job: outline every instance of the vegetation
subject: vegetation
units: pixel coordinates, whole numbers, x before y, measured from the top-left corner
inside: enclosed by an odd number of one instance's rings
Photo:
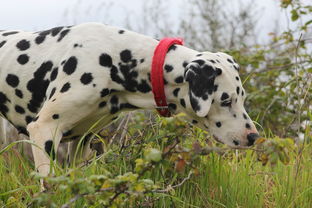
[[[182,113],[172,118],[161,118],[156,115],[149,115],[138,112],[121,116],[118,122],[124,126],[115,132],[107,130],[96,136],[98,141],[105,145],[105,153],[98,157],[94,157],[82,165],[69,167],[51,163],[55,171],[55,175],[44,178],[48,188],[47,192],[40,192],[39,180],[40,176],[33,172],[33,163],[29,161],[17,150],[9,146],[0,153],[0,207],[152,207],[288,207],[311,208],[312,200],[312,142],[311,122],[312,72],[311,30],[312,20],[312,5],[307,5],[295,0],[281,0],[281,6],[289,16],[294,26],[281,33],[270,33],[271,41],[263,46],[251,41],[253,20],[247,7],[237,18],[245,18],[238,30],[232,33],[232,38],[220,37],[220,22],[224,16],[191,16],[198,21],[207,21],[213,39],[207,40],[216,43],[209,49],[195,42],[204,31],[197,30],[194,25],[188,25],[185,19],[181,20],[181,28],[186,33],[188,44],[201,49],[221,50],[225,48],[234,56],[241,65],[244,86],[249,94],[246,101],[246,106],[264,138],[260,139],[253,148],[241,150],[232,150],[215,142],[207,133],[182,121]],[[203,8],[212,4],[217,8],[210,12],[218,11],[220,1],[210,0],[193,0],[194,5]],[[158,24],[158,31],[166,31],[162,22]],[[182,31],[169,31],[169,34],[174,34]],[[188,34],[186,28],[191,28]],[[248,37],[248,41],[243,37]]]

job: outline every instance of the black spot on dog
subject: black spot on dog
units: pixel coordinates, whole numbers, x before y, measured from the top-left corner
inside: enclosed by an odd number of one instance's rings
[[[66,83],[62,86],[62,87],[60,91],[62,93],[67,92],[69,90],[71,86],[69,82],[68,82]]]
[[[125,50],[120,53],[120,57],[123,62],[119,62],[119,68],[117,68],[114,64],[111,68],[111,72],[110,74],[113,81],[123,86],[127,91],[134,92],[138,89],[138,84],[140,89],[140,90],[144,90],[141,92],[147,92],[143,89],[147,89],[151,88],[146,86],[147,83],[145,81],[141,80],[142,81],[141,85],[136,78],[138,77],[138,72],[134,69],[137,65],[137,61],[138,60],[134,59],[129,60],[132,56],[130,51],[129,50]],[[142,89],[142,85],[147,87]]]
[[[232,64],[235,63],[230,59],[228,57],[227,61]]]
[[[110,92],[108,88],[104,88],[101,92],[101,97],[103,97],[107,96]]]
[[[234,69],[237,71],[239,71],[239,67],[238,66],[233,64]]]
[[[185,109],[186,105],[185,100],[184,99],[180,99],[180,103],[182,107],[183,106]]]
[[[55,80],[58,74],[58,68],[56,68],[58,67],[54,68],[52,72],[51,71],[50,80],[51,82]]]
[[[199,53],[201,54],[197,54],[196,57],[199,57],[203,55],[204,54]]]
[[[203,66],[205,63],[205,61],[201,59],[198,59],[191,62],[198,63],[199,66]]]
[[[240,88],[238,86],[236,89],[237,94],[239,95],[240,91]]]
[[[25,118],[26,124],[28,124],[32,122],[33,121],[33,117],[29,116],[26,116]]]
[[[15,111],[20,114],[24,114],[25,113],[25,109],[22,107],[18,105],[15,105]]]
[[[215,123],[218,128],[220,128],[222,126],[221,122],[217,122]]]
[[[169,53],[171,51],[175,51],[177,47],[176,45],[172,45],[168,48],[168,52],[166,53]]]
[[[41,35],[39,34],[35,39],[35,43],[39,45],[39,44],[43,43],[46,37],[46,35]]]
[[[229,95],[225,92],[223,92],[221,98],[222,101],[228,99],[229,97]]]
[[[215,93],[218,89],[218,85],[214,85],[214,91]]]
[[[171,65],[166,64],[164,67],[165,71],[168,73],[172,71],[173,70],[173,66]]]
[[[246,123],[245,126],[247,129],[251,129],[251,125],[248,123]]]
[[[45,142],[45,150],[48,154],[54,161],[55,158],[55,153],[53,145],[53,141],[51,140],[49,140]]]
[[[141,60],[140,58],[140,63],[142,63],[146,60],[143,58]]]
[[[60,33],[58,40],[57,38],[58,43],[59,42],[68,34],[70,30],[68,29],[64,30]]]
[[[77,65],[78,61],[76,57],[75,56],[71,56],[65,63],[63,67],[63,71],[68,75],[70,75],[75,72]]]
[[[52,117],[54,120],[59,119],[59,115],[57,114],[53,114]]]
[[[27,106],[30,111],[34,113],[38,113],[37,112],[42,103],[45,98],[46,91],[49,84],[49,80],[44,78],[49,71],[53,70],[52,69],[53,65],[51,61],[47,61],[47,62],[42,63],[40,67],[35,71],[34,76],[27,84],[27,88],[32,95],[30,100]]]
[[[9,109],[5,104],[7,101],[7,100],[6,96],[2,93],[0,91],[0,111],[5,118],[7,113],[8,113]]]
[[[105,89],[102,89],[101,93],[100,91],[101,97],[104,97],[108,95],[109,93],[110,95],[110,92],[108,88],[103,88]]]
[[[244,96],[244,90],[242,90],[241,93],[242,96]]]
[[[24,39],[24,40],[19,41],[16,45],[16,46],[19,50],[24,51],[30,48],[30,42]]]
[[[111,56],[105,53],[104,53],[100,55],[99,59],[99,63],[101,66],[108,67],[112,67],[112,60]]]
[[[99,103],[99,108],[102,108],[106,106],[107,102],[105,101],[101,101],[103,102]]]
[[[168,83],[169,82],[165,79],[163,79],[164,83],[164,85],[167,85]]]
[[[110,103],[113,105],[117,105],[119,100],[117,96],[113,95],[115,96],[112,96],[111,100],[110,98]]]
[[[237,81],[239,81],[239,77],[237,76],[235,77]]]
[[[54,94],[56,90],[55,86],[51,91],[49,98],[50,100]]]
[[[188,65],[188,62],[186,61],[184,61],[182,65],[184,68]]]
[[[182,77],[184,76],[180,76],[176,78],[175,77],[175,82],[178,83],[183,83],[184,78]]]
[[[9,32],[6,32],[2,34],[2,36],[6,36],[13,35],[19,33],[18,31],[13,31]]]
[[[20,98],[23,98],[23,94],[21,90],[17,89],[15,89],[15,95]]]
[[[28,63],[29,59],[29,56],[26,54],[22,54],[18,56],[17,61],[19,64],[23,65],[27,63]]]
[[[29,136],[29,134],[25,127],[20,126],[16,126],[16,128],[19,134],[23,134],[27,136]]]
[[[14,88],[17,87],[19,83],[19,79],[16,75],[12,74],[8,74],[6,78],[6,80],[7,84]]]
[[[110,113],[113,114],[117,113],[119,111],[118,102],[118,97],[116,96],[114,96],[110,99],[111,107]]]
[[[233,117],[236,118],[238,116],[235,114],[233,114]]]
[[[216,68],[216,72],[217,76],[218,76],[222,74],[222,70],[220,68]]]
[[[202,98],[204,101],[208,99],[208,95],[206,94],[202,96]]]
[[[168,108],[171,110],[175,111],[177,108],[176,104],[170,103],[169,102]]]
[[[244,112],[243,114],[243,118],[247,120],[248,118],[246,114]]]
[[[212,66],[208,65],[202,60],[196,60],[192,62],[196,63],[198,64],[194,64],[190,63],[190,66],[186,68],[185,79],[189,84],[189,92],[190,100],[192,107],[195,112],[199,111],[200,109],[201,108],[197,99],[199,98],[203,99],[203,100],[208,98],[208,95],[213,93],[215,88],[214,82],[217,75],[216,72]]]
[[[151,91],[151,87],[147,82],[146,80],[141,80],[141,84],[140,82],[137,86],[137,90],[138,90],[143,93],[147,93]]]
[[[216,64],[216,61],[212,60],[209,60],[211,63]]]
[[[91,83],[93,79],[92,73],[85,73],[81,76],[80,80],[82,84],[87,85]]]
[[[64,27],[60,26],[62,27],[56,27],[51,29],[51,34],[53,37],[57,36]]]
[[[0,48],[3,47],[6,42],[7,41],[4,41],[0,42]]]
[[[178,94],[180,90],[180,88],[176,88],[173,92],[173,95],[176,97],[178,97]]]
[[[124,50],[120,53],[120,57],[122,61],[126,63],[131,61],[132,57],[131,51],[127,49],[125,50]]]
[[[118,33],[120,34],[124,34],[125,31],[123,30],[119,30]]]

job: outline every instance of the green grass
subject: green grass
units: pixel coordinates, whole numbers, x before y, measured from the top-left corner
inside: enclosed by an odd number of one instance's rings
[[[142,177],[151,179],[158,185],[158,189],[165,189],[169,184],[174,185],[180,183],[188,174],[190,170],[196,169],[198,173],[194,175],[182,185],[170,191],[162,193],[144,193],[132,200],[127,200],[123,207],[249,207],[258,208],[262,207],[282,208],[293,207],[308,208],[312,207],[312,144],[305,144],[301,155],[297,153],[302,146],[295,147],[294,152],[288,153],[291,159],[289,164],[285,165],[279,162],[273,166],[269,165],[263,166],[261,162],[257,161],[257,156],[253,150],[246,150],[242,151],[234,150],[228,151],[222,155],[215,153],[197,157],[192,159],[192,165],[186,165],[184,171],[178,173],[174,168],[175,160],[172,156],[150,168]],[[144,149],[151,147],[163,149],[171,143],[174,136],[173,132],[179,134],[179,130],[186,129],[185,124],[170,120],[158,119],[152,129],[146,130],[147,124],[141,117],[130,122],[126,142],[129,146],[121,150],[119,145],[111,145],[108,152],[102,157],[88,165],[81,168],[57,168],[56,175],[66,177],[75,182],[82,180],[78,184],[88,183],[86,179],[93,175],[107,174],[107,170],[115,176],[128,172],[134,172],[136,158],[143,158]],[[0,155],[0,207],[38,207],[33,202],[34,197],[45,201],[46,206],[55,205],[59,207],[75,196],[69,191],[64,191],[60,185],[56,185],[49,193],[38,198],[39,182],[33,175],[33,164],[14,149],[11,149]],[[194,128],[183,132],[181,147],[190,149],[195,140],[199,140],[203,145],[206,137],[205,133]],[[90,207],[102,207],[101,201],[107,196],[103,193],[86,195],[74,202],[75,207],[82,207],[86,204]],[[86,185],[80,189],[88,190],[92,193],[90,186]],[[120,195],[120,200],[126,200],[128,195]],[[136,141],[145,141],[140,143]],[[71,170],[71,174],[67,175]]]

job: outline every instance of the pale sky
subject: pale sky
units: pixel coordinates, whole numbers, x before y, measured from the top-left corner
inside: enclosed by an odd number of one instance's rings
[[[128,18],[125,11],[130,11],[130,14],[139,14],[144,0],[116,0],[112,1],[106,0],[0,0],[1,9],[0,16],[0,29],[18,29],[32,31],[40,30],[50,28],[59,25],[70,25],[85,22],[102,22],[122,27],[125,27],[125,19]],[[255,6],[262,8],[260,18],[260,22],[258,30],[260,35],[264,38],[274,29],[276,20],[281,17],[285,19],[285,17],[278,6],[278,0],[254,0]],[[174,18],[178,18],[180,12],[186,0],[168,0],[168,6]],[[113,2],[113,5],[109,11],[109,14],[103,15],[102,8],[108,7],[108,2]],[[229,6],[237,6],[239,2],[243,3],[251,0],[228,0],[233,4]],[[89,7],[93,8],[89,13],[87,12]],[[285,20],[283,20],[281,24],[285,24]],[[80,3],[78,7],[77,2]]]

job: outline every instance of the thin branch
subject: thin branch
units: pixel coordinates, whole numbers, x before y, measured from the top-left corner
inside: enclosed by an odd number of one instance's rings
[[[191,177],[193,173],[193,171],[190,171],[187,177],[183,179],[180,183],[177,184],[172,186],[173,185],[169,185],[164,189],[158,190],[160,189],[154,190],[151,192],[162,193],[170,192],[170,191],[183,185],[186,181],[190,180]]]

